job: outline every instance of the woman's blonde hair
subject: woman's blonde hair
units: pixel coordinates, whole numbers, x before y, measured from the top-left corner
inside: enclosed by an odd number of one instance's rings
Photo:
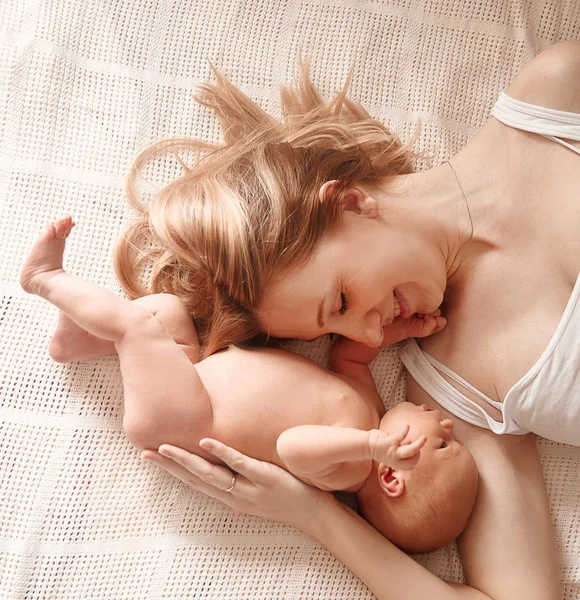
[[[141,213],[119,240],[115,254],[115,269],[120,282],[131,299],[151,293],[168,292],[181,298],[194,318],[204,356],[231,344],[252,338],[262,333],[258,311],[265,286],[279,270],[296,265],[309,254],[320,237],[341,222],[343,190],[354,183],[383,184],[396,175],[412,172],[412,142],[404,145],[382,124],[370,116],[361,106],[346,97],[350,74],[341,90],[329,103],[324,100],[310,81],[308,64],[301,61],[297,87],[280,87],[281,119],[274,119],[215,69],[216,84],[202,83],[197,101],[213,110],[220,122],[224,141],[218,144],[190,138],[164,140],[146,149],[134,161],[126,185],[129,203]],[[180,149],[193,150],[198,158],[191,167],[181,163],[186,173],[159,191],[148,205],[139,197],[136,180],[144,165],[159,154]],[[323,203],[319,198],[319,188],[328,180],[338,180],[340,185],[332,186]],[[152,263],[150,288],[142,282],[138,268]]]

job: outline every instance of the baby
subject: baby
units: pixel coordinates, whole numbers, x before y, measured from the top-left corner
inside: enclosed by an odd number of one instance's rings
[[[280,465],[302,480],[325,490],[356,491],[363,516],[397,546],[411,553],[429,552],[450,543],[463,530],[474,505],[478,479],[475,463],[468,451],[454,439],[452,420],[442,418],[440,411],[404,402],[385,412],[367,364],[380,352],[341,338],[333,347],[330,358],[331,373],[309,359],[279,349],[231,347],[200,361],[199,345],[192,321],[182,302],[172,295],[157,294],[129,302],[98,286],[66,274],[62,266],[65,242],[74,224],[68,216],[47,225],[33,247],[21,272],[21,285],[27,292],[39,295],[58,307],[70,321],[61,323],[75,340],[76,354],[60,355],[57,336],[50,350],[53,357],[63,362],[118,352],[124,388],[124,431],[137,449],[156,448],[163,442],[177,445],[215,462],[215,458],[198,446],[203,437],[214,437],[250,456]]]

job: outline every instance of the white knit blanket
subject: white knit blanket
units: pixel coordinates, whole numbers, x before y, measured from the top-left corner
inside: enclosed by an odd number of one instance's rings
[[[218,129],[207,111],[192,101],[196,83],[211,78],[210,61],[267,109],[277,112],[277,84],[292,80],[299,51],[311,55],[313,78],[327,96],[340,89],[350,67],[354,65],[351,95],[407,140],[420,117],[423,127],[417,149],[431,152],[436,165],[457,151],[484,122],[495,100],[513,76],[539,50],[560,39],[580,38],[580,2],[574,0],[211,0],[1,0],[0,9],[0,363],[0,596],[1,600],[146,599],[370,599],[370,591],[318,544],[297,530],[252,517],[241,516],[193,491],[155,466],[143,462],[121,432],[122,388],[116,357],[65,366],[52,362],[46,350],[58,313],[45,301],[25,295],[17,284],[20,265],[40,229],[48,220],[70,212],[77,223],[67,246],[65,266],[69,271],[120,293],[112,268],[112,249],[119,232],[132,216],[124,200],[123,179],[132,160],[145,146],[164,137],[192,135],[216,140]],[[565,600],[580,598],[580,449],[538,440],[558,539]],[[389,405],[403,398],[401,368],[393,351],[385,351],[373,366],[384,399]],[[420,559],[438,575],[460,582],[463,573],[454,547]],[[176,161],[154,166],[150,179],[157,187],[180,172]],[[323,343],[305,347],[312,357],[323,360]]]

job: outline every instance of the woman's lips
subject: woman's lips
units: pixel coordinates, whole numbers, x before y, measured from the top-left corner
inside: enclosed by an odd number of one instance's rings
[[[397,288],[395,288],[394,293],[396,298],[399,303],[401,312],[400,317],[405,319],[409,317],[413,314],[409,305],[405,299]]]

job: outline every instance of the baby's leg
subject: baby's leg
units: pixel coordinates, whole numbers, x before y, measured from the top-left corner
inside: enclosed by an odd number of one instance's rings
[[[199,361],[200,357],[199,341],[191,318],[184,304],[175,295],[159,293],[146,296],[137,299],[132,302],[143,307],[157,317],[170,335],[190,359],[194,363]],[[60,363],[67,363],[116,354],[116,350],[113,342],[99,338],[84,330],[62,311],[59,311],[59,318],[58,325],[49,345],[49,354],[56,361]]]
[[[74,225],[70,217],[66,217],[46,227],[32,249],[21,273],[21,284],[26,291],[39,295],[58,307],[82,328],[95,336],[113,343],[119,356],[124,385],[125,403],[124,427],[129,439],[139,448],[156,448],[163,442],[175,444],[198,453],[197,440],[210,432],[213,414],[209,398],[194,366],[156,317],[143,307],[115,295],[101,287],[68,275],[62,268],[62,259],[66,238]]]

